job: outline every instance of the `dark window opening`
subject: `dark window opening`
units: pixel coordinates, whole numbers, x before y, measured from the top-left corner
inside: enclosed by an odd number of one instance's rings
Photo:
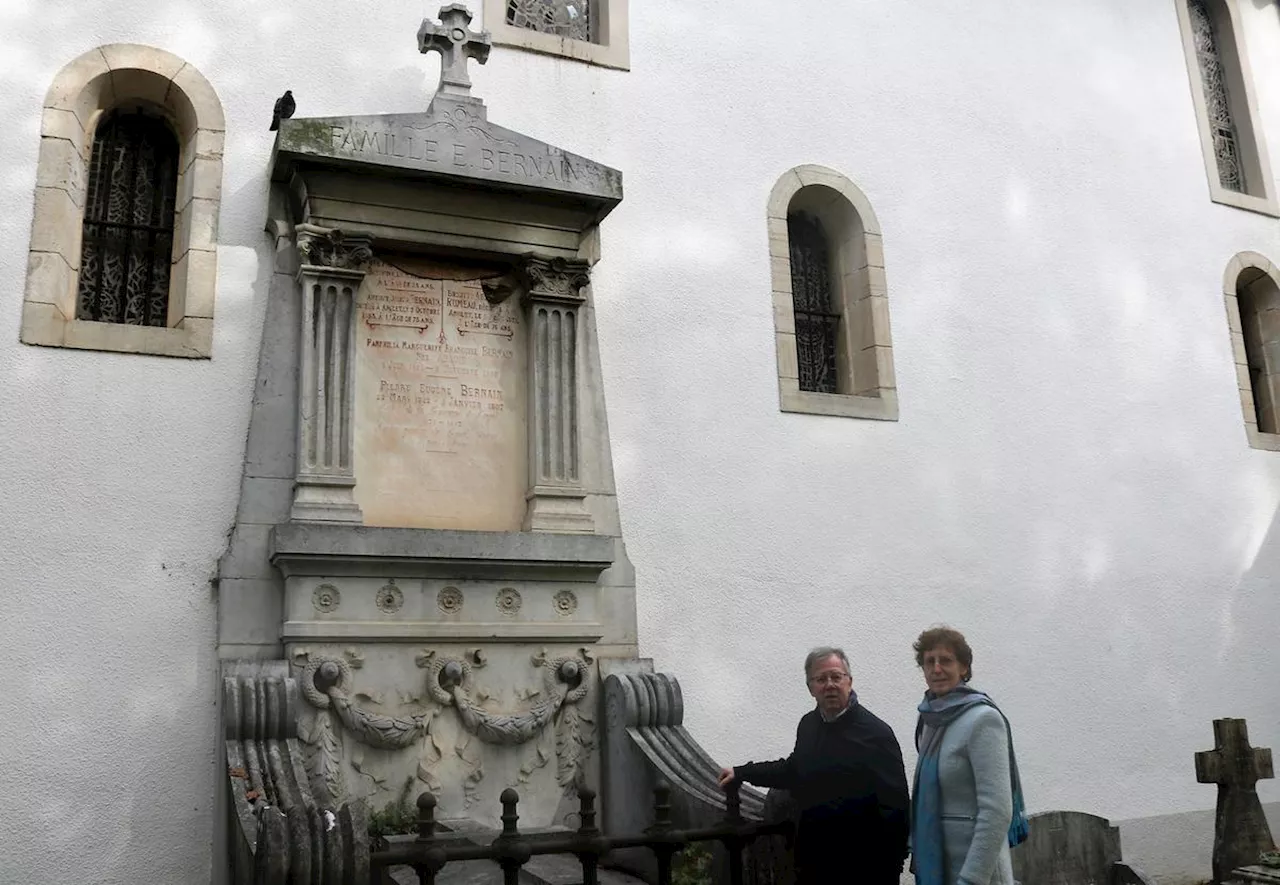
[[[178,140],[164,120],[143,111],[110,113],[97,128],[89,167],[76,312],[77,319],[133,325],[166,327],[175,217],[175,203],[180,152]]]
[[[837,393],[837,346],[840,314],[832,309],[832,295],[829,241],[820,220],[804,212],[789,213],[787,218],[799,384],[800,390],[827,393]]]

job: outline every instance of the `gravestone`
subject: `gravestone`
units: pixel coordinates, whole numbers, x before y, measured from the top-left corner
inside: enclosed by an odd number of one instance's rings
[[[1215,883],[1227,882],[1235,868],[1257,864],[1262,853],[1272,851],[1275,847],[1256,788],[1257,779],[1274,777],[1270,749],[1254,748],[1249,745],[1246,721],[1242,719],[1214,719],[1215,749],[1194,754],[1198,782],[1218,784],[1213,855],[1213,873]]]
[[[623,198],[620,172],[491,122],[484,102],[472,95],[466,64],[488,59],[489,36],[472,30],[466,7],[452,3],[417,30],[418,49],[443,56],[440,84],[424,112],[282,120],[273,147],[268,227],[277,248],[236,525],[219,569],[219,654],[224,660],[225,794],[237,880],[248,882],[264,863],[284,876],[323,869],[337,877],[368,866],[356,828],[403,828],[418,794],[433,792],[443,829],[470,833],[497,827],[502,790],[518,789],[522,829],[557,828],[577,809],[576,787],[600,784],[598,754],[602,664],[636,660],[634,577],[620,534],[595,327],[591,272],[600,255],[597,226]]]
[[[441,831],[476,840],[493,837],[505,788],[518,790],[521,831],[553,831],[573,824],[578,786],[589,785],[601,795],[603,831],[634,834],[649,824],[656,778],[671,780],[676,826],[719,821],[726,811],[714,763],[682,727],[678,685],[637,656],[635,576],[621,538],[590,282],[600,254],[599,224],[623,198],[619,171],[490,122],[484,102],[472,95],[466,64],[488,59],[489,36],[471,30],[468,10],[453,3],[417,30],[418,47],[443,56],[440,85],[424,112],[281,120],[272,153],[268,229],[276,248],[236,522],[218,571],[219,655],[223,662],[223,745],[229,764],[222,794],[235,885],[314,880],[366,883],[378,841],[412,829],[414,799],[433,792]],[[542,858],[521,872],[525,883],[560,881],[557,861]],[[624,704],[606,730],[602,683],[613,677]],[[444,870],[441,884],[485,873],[466,865]],[[758,819],[763,797],[744,790],[742,812]]]
[[[1010,850],[1015,880],[1026,885],[1152,885],[1145,875],[1122,861],[1119,829],[1103,818],[1079,812],[1051,811],[1030,816],[1030,834],[1026,841]]]

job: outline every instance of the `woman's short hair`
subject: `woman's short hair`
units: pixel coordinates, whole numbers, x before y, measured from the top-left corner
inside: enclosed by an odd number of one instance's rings
[[[969,682],[973,674],[972,667],[973,653],[963,634],[957,630],[946,626],[939,626],[928,629],[921,633],[913,645],[917,667],[923,667],[924,654],[940,647],[946,647],[953,653],[965,671],[961,681]]]

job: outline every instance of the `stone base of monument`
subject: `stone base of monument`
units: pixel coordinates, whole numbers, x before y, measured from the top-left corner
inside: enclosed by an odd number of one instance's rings
[[[360,885],[372,881],[371,854],[384,850],[371,842],[369,813],[364,798],[335,799],[326,783],[326,769],[307,770],[303,743],[298,742],[298,703],[304,690],[285,662],[232,663],[225,674],[223,708],[227,781],[233,815],[234,885],[275,885],[307,879],[313,872]],[[653,672],[651,663],[643,660],[600,661],[605,683],[606,729],[601,763],[603,830],[606,835],[636,835],[655,825],[653,791],[663,783],[669,787],[670,817],[666,824],[682,830],[717,826],[733,813],[717,783],[719,768],[683,726],[683,706],[679,682],[670,675]],[[772,837],[754,842],[746,859],[749,882],[789,882],[790,860],[784,838]],[[637,878],[656,882],[656,865],[651,850],[619,850],[604,858],[598,881],[612,885],[635,885]],[[583,869],[572,856],[545,855],[532,858],[519,872],[524,885],[577,885]],[[331,696],[346,727],[360,727],[370,741],[413,732],[420,724],[361,712],[340,693]],[[478,816],[446,818],[435,823],[441,840],[488,845],[498,836],[498,829]],[[783,793],[742,790],[739,811],[747,821],[776,820],[792,815]],[[435,881],[441,885],[489,882],[499,873],[492,861],[463,861],[447,864]],[[571,834],[572,828],[558,823],[520,828],[524,839]],[[716,882],[727,861],[723,848],[710,846],[709,871]],[[407,867],[390,871],[393,882],[415,882],[416,875]],[[303,678],[318,687],[323,668],[308,667]],[[414,834],[385,836],[389,847],[416,839]],[[490,724],[511,724],[508,720],[490,719]]]
[[[1272,885],[1280,885],[1280,868],[1260,865],[1252,865],[1239,868],[1232,871],[1232,877],[1225,885],[1243,885],[1243,883],[1272,883]]]

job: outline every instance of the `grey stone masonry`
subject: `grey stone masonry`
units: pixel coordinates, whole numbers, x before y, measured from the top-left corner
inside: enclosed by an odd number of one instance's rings
[[[616,170],[488,121],[485,106],[477,100],[439,94],[425,113],[288,119],[281,122],[275,149],[275,177],[285,182],[301,161],[325,160],[330,167],[352,169],[379,167],[379,175],[398,174],[406,177],[469,180],[474,184],[500,191],[543,192],[573,197],[594,208],[597,221],[622,200],[622,174]]]
[[[601,664],[635,661],[636,653],[635,573],[622,540],[588,271],[600,257],[600,223],[623,198],[620,172],[489,122],[483,101],[471,95],[466,65],[488,57],[488,36],[470,30],[470,15],[456,3],[418,30],[418,48],[443,54],[441,85],[426,109],[400,114],[281,120],[272,160],[268,229],[277,250],[246,448],[240,507],[219,572],[219,655],[232,675],[222,713],[232,756],[217,849],[232,848],[237,872],[306,856],[297,839],[315,834],[309,804],[335,813],[320,838],[338,854],[357,844],[344,829],[414,792],[430,790],[448,819],[494,828],[501,790],[520,783],[522,825],[566,827],[576,786],[600,783]],[[283,787],[259,764],[280,813],[250,833],[260,790],[253,764],[274,753],[261,739],[283,741],[288,766]],[[685,745],[695,789],[706,800],[711,762]],[[557,882],[562,872],[550,861],[525,870],[529,882]],[[343,857],[340,878],[363,860]]]
[[[593,581],[615,562],[614,539],[596,535],[568,536],[551,534],[488,532],[289,523],[275,527],[270,540],[269,560],[287,576],[302,575],[386,574],[445,575],[477,578],[495,574],[513,578],[569,578]]]

